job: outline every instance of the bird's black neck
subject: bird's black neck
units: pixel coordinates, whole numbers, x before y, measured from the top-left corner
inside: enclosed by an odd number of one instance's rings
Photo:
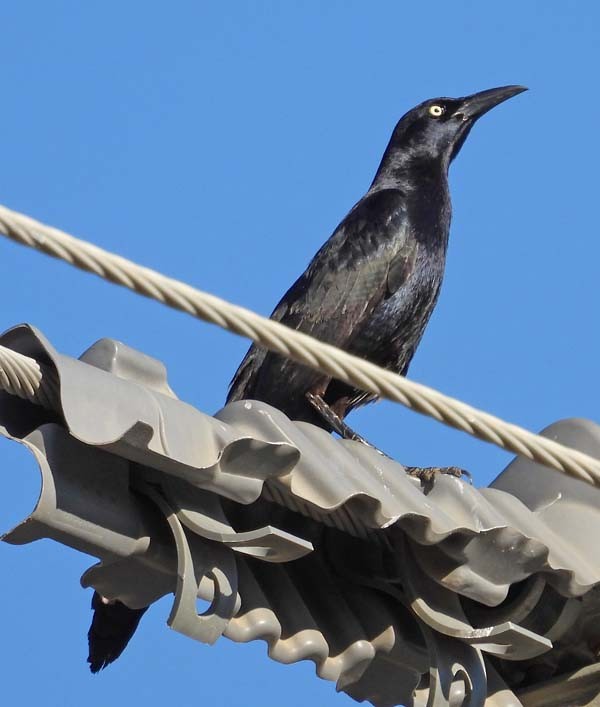
[[[402,192],[405,206],[412,228],[414,237],[419,241],[424,243],[433,251],[445,250],[447,245],[451,214],[451,204],[448,184],[447,167],[440,158],[432,159],[423,158],[415,159],[406,159],[404,155],[399,156],[397,152],[391,160],[384,158],[370,188],[370,193],[385,189],[393,189]]]
[[[447,166],[441,158],[437,156],[420,155],[395,151],[385,154],[374,178],[370,191],[388,188],[393,188],[401,190],[408,196],[414,192],[423,190],[427,192],[431,190],[440,190],[447,193],[448,187]]]

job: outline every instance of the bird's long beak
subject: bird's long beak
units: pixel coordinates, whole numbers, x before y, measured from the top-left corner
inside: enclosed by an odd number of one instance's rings
[[[461,104],[455,112],[456,117],[460,116],[465,120],[475,121],[484,114],[502,102],[527,90],[524,86],[511,85],[487,90],[465,97],[461,100]]]

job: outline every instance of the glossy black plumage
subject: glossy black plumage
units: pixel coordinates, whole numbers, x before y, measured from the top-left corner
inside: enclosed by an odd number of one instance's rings
[[[92,673],[96,673],[118,658],[124,650],[135,631],[146,608],[138,609],[131,609],[120,601],[105,602],[98,593],[94,592],[92,600],[93,618],[88,634],[89,653],[88,662]]]
[[[440,98],[424,102],[405,115],[396,126],[373,182],[365,196],[355,205],[315,256],[306,270],[283,297],[271,316],[278,321],[401,374],[405,375],[435,305],[443,277],[451,214],[447,175],[450,162],[457,154],[474,122],[495,105],[525,89],[509,85],[458,99]],[[277,407],[292,419],[308,421],[328,429],[333,429],[307,400],[307,392],[320,396],[339,417],[343,418],[354,408],[375,398],[283,357],[252,345],[234,377],[227,400],[257,399]]]
[[[397,124],[374,180],[367,194],[356,204],[314,258],[305,272],[290,288],[272,314],[272,318],[405,375],[435,305],[443,277],[451,211],[447,180],[448,165],[458,152],[474,122],[491,107],[526,89],[510,86],[459,99],[442,98],[424,102],[405,115]],[[332,428],[307,400],[307,393],[319,394],[341,419],[356,407],[375,398],[279,356],[252,345],[232,381],[228,401],[257,398],[278,408],[293,419],[308,421],[330,430]],[[88,660],[94,673],[118,658],[131,638],[145,609],[131,610],[119,601],[108,604],[93,594],[94,619],[88,635],[90,652]]]

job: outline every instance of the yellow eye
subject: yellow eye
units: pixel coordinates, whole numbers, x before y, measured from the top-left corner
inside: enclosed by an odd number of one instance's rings
[[[432,105],[429,109],[429,114],[434,117],[439,117],[443,114],[445,110],[443,106],[437,105]]]

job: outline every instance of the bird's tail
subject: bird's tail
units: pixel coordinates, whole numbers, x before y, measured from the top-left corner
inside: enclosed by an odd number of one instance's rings
[[[92,673],[96,673],[111,663],[119,657],[129,642],[147,608],[137,609],[131,609],[118,600],[108,601],[95,591],[94,593],[91,606],[94,612],[93,618],[88,634],[89,654],[87,659]]]

